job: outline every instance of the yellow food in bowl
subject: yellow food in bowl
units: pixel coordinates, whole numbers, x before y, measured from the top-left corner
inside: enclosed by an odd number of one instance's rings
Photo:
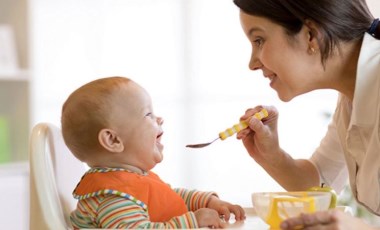
[[[304,191],[300,192],[270,192],[252,193],[252,202],[253,206],[256,211],[257,215],[273,228],[278,228],[281,222],[286,219],[291,217],[295,217],[303,213],[313,213],[313,212],[326,210],[329,208],[331,199],[331,193],[324,192],[308,191]]]

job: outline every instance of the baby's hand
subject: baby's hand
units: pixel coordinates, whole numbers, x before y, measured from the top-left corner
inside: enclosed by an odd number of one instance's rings
[[[194,213],[199,226],[200,227],[219,228],[223,228],[225,224],[226,223],[223,223],[219,216],[218,212],[214,210],[207,208],[201,208],[197,210]]]
[[[216,196],[211,196],[210,200],[207,205],[207,208],[210,208],[216,210],[220,216],[224,216],[225,221],[229,221],[231,211],[235,216],[235,220],[243,220],[246,218],[244,209],[241,206],[237,205],[233,205],[227,202],[221,200]]]

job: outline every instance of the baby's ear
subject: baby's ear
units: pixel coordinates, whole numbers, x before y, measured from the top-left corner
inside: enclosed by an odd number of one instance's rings
[[[110,129],[103,129],[99,131],[98,137],[99,143],[107,150],[111,152],[121,152],[124,150],[124,146],[122,141],[115,131]]]

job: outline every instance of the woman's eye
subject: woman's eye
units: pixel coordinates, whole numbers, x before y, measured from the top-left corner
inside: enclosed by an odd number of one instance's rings
[[[263,43],[263,39],[262,38],[258,38],[256,39],[252,42],[256,45],[254,46],[261,47]]]

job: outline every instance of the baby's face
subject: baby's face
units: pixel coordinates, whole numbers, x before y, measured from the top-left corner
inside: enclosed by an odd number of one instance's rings
[[[120,163],[132,165],[146,171],[152,169],[155,165],[163,160],[163,156],[162,152],[164,147],[161,143],[161,138],[163,134],[162,127],[163,120],[161,117],[157,117],[153,112],[151,99],[148,93],[142,88],[134,82],[129,82],[121,91],[115,103],[117,103],[114,107],[111,116],[111,123],[115,125],[112,127],[118,134],[123,141],[124,147],[123,155]]]

